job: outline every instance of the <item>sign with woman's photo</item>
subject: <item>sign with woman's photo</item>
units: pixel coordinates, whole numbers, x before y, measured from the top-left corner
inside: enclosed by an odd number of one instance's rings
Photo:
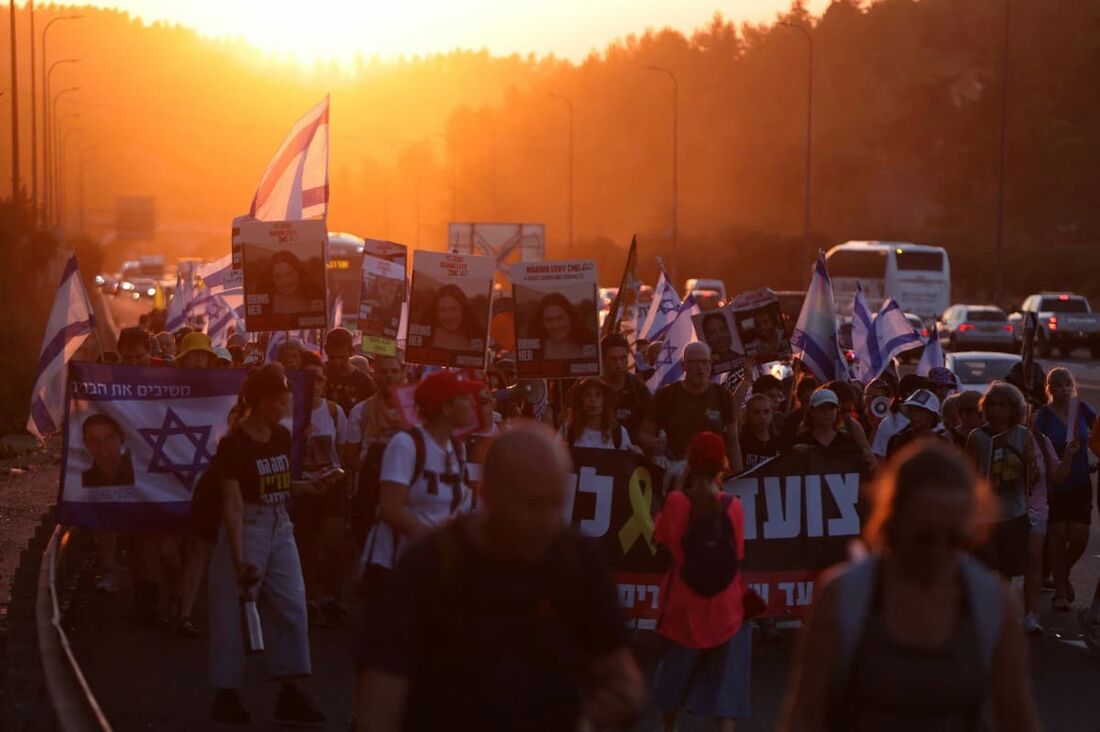
[[[325,328],[327,324],[325,249],[327,234],[324,221],[297,221],[269,222],[252,221],[241,223],[240,233],[244,278],[247,329],[252,332]]]
[[[513,292],[518,375],[522,378],[558,378],[601,374],[598,334],[597,284],[596,264],[590,260],[570,261],[522,262],[512,265]]]
[[[402,250],[400,257],[390,258],[375,256],[365,247],[362,264],[362,283],[358,317],[358,329],[363,335],[361,349],[363,353],[388,356],[396,356],[398,335],[405,296],[406,275],[404,245],[392,245]]]
[[[692,317],[694,328],[699,339],[708,345],[711,351],[712,363],[712,376],[741,369],[744,362],[742,350],[735,327],[728,311],[721,309],[696,314]]]
[[[755,357],[759,360],[780,360],[789,359],[791,355],[791,345],[784,323],[780,304],[774,292],[767,288],[745,292],[735,298],[727,308],[736,330],[744,355]]]
[[[493,258],[441,252],[415,251],[410,301],[406,355],[406,362],[450,367],[485,368],[485,363],[493,278],[495,265]]]

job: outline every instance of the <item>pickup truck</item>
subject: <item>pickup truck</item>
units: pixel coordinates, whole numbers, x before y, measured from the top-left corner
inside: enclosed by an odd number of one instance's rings
[[[1018,338],[1022,339],[1024,331],[1024,319],[1027,313],[1036,313],[1039,328],[1036,338],[1036,351],[1040,357],[1049,357],[1056,348],[1065,356],[1069,356],[1073,349],[1080,347],[1089,347],[1093,358],[1100,358],[1100,314],[1092,313],[1088,300],[1079,294],[1060,292],[1044,292],[1032,295],[1025,299],[1019,311],[1008,317],[1015,329]]]

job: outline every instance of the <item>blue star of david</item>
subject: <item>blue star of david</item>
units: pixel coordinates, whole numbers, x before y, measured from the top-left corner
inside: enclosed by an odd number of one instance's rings
[[[153,456],[145,472],[150,473],[164,473],[174,475],[189,491],[192,487],[196,475],[209,466],[213,457],[207,447],[212,425],[198,426],[188,426],[170,406],[160,428],[142,428],[137,431],[153,449]],[[190,463],[173,463],[164,451],[168,438],[173,436],[182,436],[192,443],[195,449]]]
[[[658,306],[659,312],[664,315],[678,310],[680,308],[670,299],[662,298]]]
[[[673,362],[673,357],[676,350],[675,346],[668,344],[662,346],[658,359],[657,366],[671,366]]]

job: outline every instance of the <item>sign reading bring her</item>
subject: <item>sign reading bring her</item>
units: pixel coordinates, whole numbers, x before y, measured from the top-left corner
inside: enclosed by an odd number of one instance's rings
[[[492,258],[418,250],[414,256],[406,355],[406,362],[441,366],[483,369],[485,365],[494,265]]]
[[[325,249],[327,234],[324,221],[242,221],[240,228],[247,329],[252,332],[325,328],[327,324]]]
[[[518,373],[521,378],[558,378],[601,374],[601,366],[598,336],[597,272],[595,262],[588,260],[521,262],[511,267],[515,313],[514,317]]]

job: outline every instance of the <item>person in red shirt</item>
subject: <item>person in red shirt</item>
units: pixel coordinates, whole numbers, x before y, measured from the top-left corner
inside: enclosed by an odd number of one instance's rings
[[[675,730],[678,711],[686,708],[692,715],[715,718],[722,732],[733,732],[736,719],[749,717],[749,703],[752,624],[744,621],[744,579],[732,560],[744,558],[744,510],[737,497],[723,495],[719,478],[727,463],[724,439],[714,432],[697,433],[687,447],[687,466],[681,490],[672,491],[656,520],[654,538],[670,550],[674,563],[661,586],[665,605],[656,630],[667,642],[667,650],[657,665],[650,700],[664,715],[664,730]],[[728,549],[731,555],[724,564],[735,573],[718,591],[705,596],[693,588],[693,572],[685,570],[685,562],[693,563],[693,558],[686,555],[699,545],[692,540],[702,523],[724,513],[729,527],[711,523],[730,536]]]

